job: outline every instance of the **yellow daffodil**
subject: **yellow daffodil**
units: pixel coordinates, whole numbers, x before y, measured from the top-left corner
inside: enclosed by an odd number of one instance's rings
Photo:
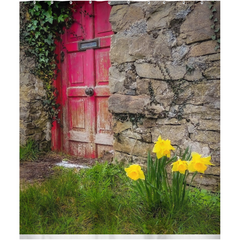
[[[142,171],[140,166],[136,164],[131,165],[129,168],[125,168],[126,173],[128,177],[134,180],[138,180],[139,178],[145,180],[145,177],[143,171]]]
[[[173,165],[172,169],[173,173],[174,171],[178,171],[182,174],[185,174],[185,172],[188,168],[188,166],[187,161],[182,161],[180,158],[179,160],[171,164],[172,165]]]
[[[209,161],[211,160],[211,156],[205,157],[202,158],[201,155],[195,152],[193,152],[192,155],[192,159],[189,163],[188,161],[188,168],[189,172],[193,172],[198,171],[196,172],[204,173],[207,168],[207,165],[214,165]]]
[[[159,136],[157,142],[156,141],[153,149],[153,152],[156,153],[158,159],[159,159],[164,156],[170,157],[170,152],[171,150],[175,150],[175,148],[171,145],[171,141],[167,139],[168,140],[165,140],[161,139],[161,136]]]

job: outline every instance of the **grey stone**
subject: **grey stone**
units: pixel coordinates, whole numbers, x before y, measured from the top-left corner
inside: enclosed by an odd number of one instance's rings
[[[120,5],[114,6],[112,7],[110,15],[109,20],[112,26],[112,30],[115,32],[117,32],[125,30],[131,26],[134,23],[144,18],[144,14],[140,6],[134,5],[130,4],[132,5]]]
[[[172,49],[172,57],[175,62],[180,62],[180,60],[182,60],[186,55],[189,51],[189,46],[188,46],[184,44],[182,45]]]
[[[220,66],[213,66],[215,67],[211,67],[205,70],[203,74],[207,79],[220,79]]]
[[[211,131],[202,131],[198,130],[196,131],[190,136],[193,141],[195,141],[205,143],[219,143],[220,141],[220,134],[219,132]]]
[[[122,34],[116,34],[112,36],[112,39],[110,53],[110,59],[112,63],[117,63],[119,64],[127,62],[131,62],[137,59],[133,56],[130,56],[129,53],[130,48],[129,50],[130,39],[121,35]]]
[[[169,75],[167,75],[166,79],[169,80],[178,80],[183,78],[186,73],[186,66],[182,65],[175,65],[172,63],[167,63],[166,66],[167,70],[168,68]]]
[[[126,29],[123,33],[129,37],[132,37],[141,35],[146,33],[146,26],[147,28],[146,20],[144,19],[142,20],[140,20],[131,25],[128,29]]]
[[[209,130],[220,131],[220,121],[212,120],[206,120],[200,119],[199,122],[199,127],[198,125],[197,129],[202,130]]]
[[[153,40],[150,35],[146,34],[142,34],[137,37],[132,37],[129,46],[129,55],[134,56],[135,59],[139,59],[152,56],[153,52]]]
[[[188,57],[204,56],[205,55],[216,53],[215,46],[216,46],[216,42],[212,40],[210,41],[202,42],[199,44],[193,46],[190,51],[188,55]]]
[[[164,74],[163,76],[161,69],[160,71],[159,67],[153,64],[147,63],[136,63],[135,61],[134,66],[135,64],[137,74],[141,77],[147,78],[160,79],[164,79]]]
[[[113,164],[116,163],[123,163],[127,165],[133,162],[132,160],[132,156],[128,154],[123,153],[118,151],[114,151]]]
[[[149,18],[147,22],[147,30],[150,31],[157,29],[166,28],[169,26],[171,18],[169,18],[170,13],[173,9],[174,7],[172,4],[169,3],[163,4],[156,9],[154,13],[153,11]]]
[[[183,23],[180,28],[180,32],[186,34],[187,37],[186,42],[188,44],[200,41],[211,39],[211,37],[214,33],[214,30],[211,28],[212,22],[209,17],[212,14],[210,9],[208,8],[208,4],[202,4],[199,2],[195,7],[193,11],[188,15],[186,19]]]
[[[113,126],[113,132],[116,133],[120,133],[128,129],[131,129],[132,127],[132,123],[130,121],[124,122],[123,123],[119,121],[116,121]]]
[[[188,98],[188,101],[186,102],[193,104],[203,104],[215,102],[220,98],[220,81],[216,80],[212,80],[214,81],[207,81],[201,82],[197,84],[193,84],[189,85],[183,89],[182,88],[183,91],[179,94],[178,99],[179,97],[179,103],[183,102],[184,100]]]
[[[190,139],[184,139],[182,143],[182,149],[185,150],[188,146],[191,151],[192,152],[196,152],[200,154],[204,157],[205,157],[209,156],[211,152],[210,153],[210,149],[207,143],[202,143],[194,141],[193,141]]]
[[[208,120],[219,120],[220,118],[220,110],[218,109],[214,109],[207,106],[197,106],[190,104],[186,104],[186,105],[184,108],[183,117],[186,118],[200,118]]]
[[[111,66],[109,69],[109,88],[111,93],[123,93],[125,89],[124,84],[125,77],[125,73],[123,72],[119,72],[119,71],[115,66]]]
[[[195,81],[200,80],[204,78],[201,70],[197,68],[198,69],[194,69],[191,73],[189,72],[186,73],[184,77],[184,79],[188,80],[189,81]]]
[[[131,155],[140,156],[147,156],[148,151],[151,151],[153,147],[153,144],[145,143],[140,141],[136,139],[124,137],[121,134],[119,138],[121,140],[119,141],[115,140],[113,146],[115,150],[120,152],[127,153]]]
[[[134,96],[126,95],[114,94],[109,97],[109,111],[110,111],[114,113],[142,113],[144,108],[149,102],[149,97],[147,96],[141,95],[143,96]]]
[[[188,134],[187,127],[183,125],[172,126],[168,125],[164,125],[157,127],[153,128],[152,137],[153,142],[156,142],[160,134],[162,138],[163,139],[165,140],[168,139],[171,141],[172,145],[179,145],[184,141],[182,140],[188,139]]]

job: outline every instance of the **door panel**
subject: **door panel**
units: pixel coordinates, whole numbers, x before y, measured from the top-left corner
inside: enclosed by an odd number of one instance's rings
[[[94,4],[94,19],[95,27],[94,29],[95,37],[99,37],[108,36],[112,34],[111,23],[110,25],[109,19],[111,8],[111,6],[105,2],[98,2]]]
[[[76,52],[68,54],[68,58],[69,74],[69,78],[70,86],[82,85],[83,87],[85,84],[85,72],[84,72],[86,67],[85,64],[86,60],[85,59],[85,52]]]
[[[109,87],[108,72],[110,65],[109,54],[111,38],[110,35],[114,33],[111,30],[111,26],[108,20],[111,8],[108,2],[94,2],[90,5],[89,2],[77,2],[76,11],[74,14],[76,21],[73,25],[62,37],[62,54],[64,57],[62,63],[62,86],[63,128],[62,133],[63,151],[70,154],[88,158],[94,158],[100,156],[102,151],[108,151],[112,149],[113,142],[112,127],[112,116],[108,110],[108,99],[110,95]],[[79,47],[86,40],[89,46],[93,46],[90,41],[95,41],[99,42],[99,46],[92,48],[83,49]],[[93,90],[93,95],[89,90]]]
[[[109,52],[109,48],[101,48],[103,49],[99,49],[95,50],[96,71],[96,85],[104,85],[104,84],[108,85],[108,70],[110,66]]]

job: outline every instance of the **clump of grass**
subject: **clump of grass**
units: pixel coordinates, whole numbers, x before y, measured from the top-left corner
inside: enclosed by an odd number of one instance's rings
[[[97,163],[90,169],[82,169],[78,172],[71,169],[55,168],[55,174],[41,185],[36,184],[20,192],[20,233],[23,234],[219,234],[220,230],[220,198],[219,194],[212,194],[206,191],[198,189],[191,191],[189,204],[182,210],[173,214],[161,209],[157,212],[151,212],[147,210],[138,194],[131,186],[132,183],[127,176],[122,165],[105,163],[103,164]]]
[[[39,151],[39,146],[37,142],[36,142],[31,139],[29,140],[28,140],[26,144],[24,146],[20,146],[20,152],[19,150],[20,156],[20,161],[31,160],[35,160],[41,153],[40,149]]]

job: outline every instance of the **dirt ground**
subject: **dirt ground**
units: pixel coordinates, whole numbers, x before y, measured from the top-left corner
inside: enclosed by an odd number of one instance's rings
[[[51,176],[54,172],[53,167],[58,163],[62,162],[64,160],[69,162],[67,163],[75,164],[79,164],[91,167],[97,161],[101,163],[102,162],[108,161],[108,162],[112,160],[112,154],[108,153],[104,154],[101,158],[94,159],[90,159],[80,158],[76,156],[72,156],[60,153],[50,152],[49,153],[42,155],[37,159],[33,161],[22,161],[21,160],[19,169],[20,171],[20,189],[22,189],[27,185],[34,183],[40,183]]]

